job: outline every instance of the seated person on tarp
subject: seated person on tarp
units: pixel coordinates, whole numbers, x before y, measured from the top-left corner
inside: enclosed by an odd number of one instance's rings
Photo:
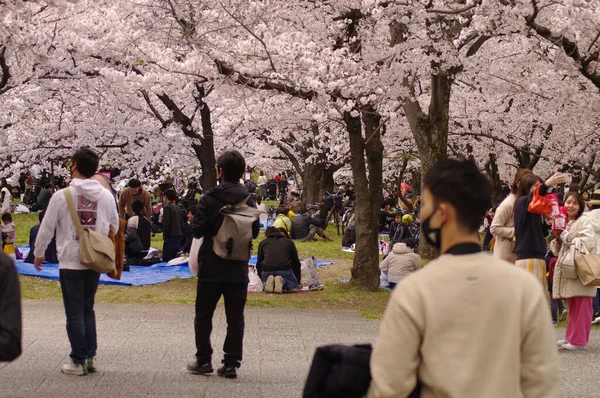
[[[144,207],[144,203],[138,199],[132,202],[132,210],[134,215],[128,219],[126,229],[124,234],[125,242],[126,267],[128,270],[128,265],[142,265],[142,261],[147,254],[150,247],[151,233],[151,222],[143,215]]]
[[[286,235],[290,236],[291,224],[291,220],[288,215],[290,211],[289,207],[282,206],[277,207],[277,216],[273,224],[273,228],[280,228],[285,230]]]
[[[301,279],[301,266],[296,248],[292,240],[288,238],[286,231],[282,228],[269,227],[266,231],[266,239],[260,242],[258,250],[258,255],[256,268],[258,274],[263,282],[265,293],[282,293],[297,290]]]
[[[390,225],[390,231],[389,233],[390,241],[397,242],[412,238],[410,229],[410,225],[414,222],[413,216],[409,214],[402,215],[402,212],[396,212],[394,221]]]
[[[291,221],[291,238],[300,240],[301,241],[309,241],[316,240],[315,235],[319,235],[324,241],[332,241],[325,234],[323,227],[323,223],[321,220],[315,219],[310,216],[310,211],[304,207],[302,207],[299,214]]]
[[[35,243],[41,223],[46,212],[40,212],[38,216],[39,223],[34,226],[30,229],[29,242],[30,250],[24,262],[34,264],[34,257]],[[45,252],[44,261],[48,263],[58,263],[57,254],[55,235],[52,239]]]
[[[402,241],[392,243],[392,249],[390,253],[379,265],[381,271],[386,272],[390,288],[394,288],[399,282],[411,273],[420,269],[422,265],[420,256],[414,252],[415,244],[412,239],[406,239]]]
[[[193,238],[192,226],[192,222],[194,218],[197,213],[197,206],[191,206],[187,211],[187,219],[182,228],[183,239],[182,244],[178,252],[178,256],[187,256],[190,252],[192,242]]]

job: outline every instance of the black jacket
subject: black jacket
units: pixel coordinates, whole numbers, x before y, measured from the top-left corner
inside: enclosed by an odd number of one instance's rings
[[[225,206],[239,203],[249,196],[247,188],[240,184],[229,182],[225,182],[205,193],[201,198],[198,205],[198,211],[192,224],[194,238],[205,237],[198,258],[199,269],[198,278],[200,282],[219,282],[248,283],[248,265],[246,261],[235,261],[222,259],[214,254],[212,238],[216,235],[223,221],[223,217],[220,213],[221,208]],[[257,219],[252,226],[252,237],[256,238],[260,230],[260,223]],[[246,203],[250,206],[255,207],[254,197],[250,196]]]
[[[183,236],[182,228],[184,221],[184,216],[183,211],[177,204],[173,203],[166,203],[163,208],[163,236],[165,240],[169,237],[174,236]]]
[[[22,329],[21,310],[20,287],[18,276],[13,261],[5,253],[0,253],[0,361],[11,361],[17,358],[21,354],[22,348]]]
[[[258,257],[256,266],[258,275],[262,277],[262,271],[283,271],[292,270],[298,281],[301,282],[301,266],[296,248],[294,242],[286,238],[281,232],[277,231],[267,235],[265,240],[261,241],[258,248]]]
[[[309,216],[303,214],[299,214],[291,220],[292,222],[290,234],[292,239],[301,239],[305,237],[309,234],[312,224],[318,227],[323,228],[322,222]]]
[[[39,231],[40,225],[36,225],[31,228],[30,233],[29,242],[30,250],[24,262],[33,264],[34,260],[35,242]],[[56,241],[54,236],[44,254],[45,258],[45,262],[57,264],[58,262],[57,256]]]
[[[533,198],[533,194],[518,198],[515,204],[514,211],[514,219],[516,243],[515,250],[517,256],[517,260],[526,259],[544,259],[547,251],[547,247],[545,239],[547,232],[547,228],[544,224],[541,216],[528,212],[528,207]],[[540,188],[540,195],[545,195],[547,191],[547,187],[543,184]]]

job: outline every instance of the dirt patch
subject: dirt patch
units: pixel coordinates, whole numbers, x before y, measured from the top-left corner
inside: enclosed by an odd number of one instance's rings
[[[352,260],[340,259],[342,260],[337,260],[336,259],[337,263],[326,266],[316,267],[319,275],[320,281],[323,284],[338,283],[342,280],[350,279],[351,277]]]

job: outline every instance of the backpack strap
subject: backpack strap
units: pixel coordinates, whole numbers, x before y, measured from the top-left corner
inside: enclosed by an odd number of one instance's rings
[[[63,191],[72,219],[78,234],[78,236],[82,236],[83,230],[79,217],[77,213],[72,194],[69,187],[62,190]]]

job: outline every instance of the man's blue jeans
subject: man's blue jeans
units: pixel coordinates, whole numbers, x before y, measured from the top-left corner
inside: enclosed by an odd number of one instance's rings
[[[261,278],[263,282],[263,289],[265,285],[267,280],[270,275],[277,276],[281,276],[283,279],[283,291],[289,291],[296,290],[299,285],[299,283],[293,271],[291,270],[284,271],[262,271]]]
[[[593,300],[593,311],[595,317],[597,315],[595,314],[600,314],[600,289],[597,289],[596,295]]]
[[[96,356],[97,344],[96,324],[94,306],[94,301],[99,282],[100,273],[90,270],[76,270],[60,269],[60,280],[66,316],[66,327],[68,336],[71,346],[71,351],[70,356],[75,364],[84,364],[86,359]]]

